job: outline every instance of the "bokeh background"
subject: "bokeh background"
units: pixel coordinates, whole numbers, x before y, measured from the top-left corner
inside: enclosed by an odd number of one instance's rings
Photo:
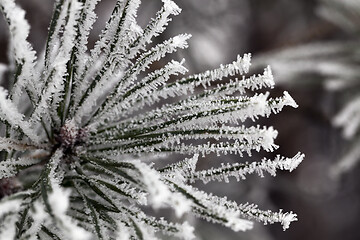
[[[264,178],[250,176],[246,181],[238,182],[233,179],[228,183],[218,183],[206,185],[199,185],[199,187],[238,202],[254,202],[264,209],[293,211],[297,213],[299,221],[292,224],[285,233],[279,225],[264,226],[256,223],[254,231],[235,233],[223,227],[196,220],[189,217],[189,221],[196,227],[199,239],[210,240],[230,239],[269,240],[275,239],[310,240],[320,239],[333,240],[360,240],[360,163],[337,175],[331,174],[339,161],[352,149],[356,147],[354,139],[344,139],[341,128],[334,126],[333,120],[336,115],[353,96],[360,95],[359,78],[360,43],[359,39],[360,21],[360,0],[354,0],[175,0],[184,11],[169,24],[168,30],[157,40],[160,41],[176,34],[185,32],[193,34],[189,48],[171,57],[179,59],[184,58],[191,74],[217,67],[222,63],[227,63],[236,59],[237,54],[252,53],[253,59],[253,73],[259,72],[269,63],[273,68],[277,87],[271,91],[274,96],[281,94],[286,88],[299,105],[298,109],[286,109],[277,115],[261,122],[266,125],[273,125],[279,132],[277,143],[280,147],[277,152],[265,155],[270,158],[276,155],[293,156],[299,151],[306,153],[306,160],[292,173],[283,172],[274,178],[268,175]],[[31,26],[30,41],[38,52],[43,51],[54,0],[19,0],[17,1],[27,12],[26,16]],[[99,18],[92,32],[91,46],[103,27],[114,6],[114,0],[102,0],[97,9]],[[161,0],[144,0],[139,13],[139,23],[144,26],[161,6]],[[204,168],[210,165],[218,165],[219,161],[228,162],[252,161],[249,159],[236,156],[226,156],[220,157],[210,156],[199,163],[199,168]],[[0,18],[0,62],[7,64],[7,32],[4,20]],[[263,155],[254,155],[252,159],[260,159]]]

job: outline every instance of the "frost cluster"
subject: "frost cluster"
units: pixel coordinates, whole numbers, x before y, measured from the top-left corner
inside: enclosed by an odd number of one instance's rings
[[[189,34],[181,34],[148,48],[148,44],[163,32],[173,16],[180,13],[181,9],[171,0],[163,0],[163,6],[145,28],[141,28],[135,19],[141,0],[117,0],[112,14],[94,47],[87,50],[88,35],[96,18],[94,10],[99,0],[55,0],[54,12],[43,57],[39,60],[27,39],[30,27],[24,17],[24,12],[11,0],[0,0],[1,9],[9,26],[12,58],[13,62],[5,67],[14,73],[8,91],[0,87],[0,191],[0,239],[158,239],[159,233],[187,240],[194,239],[193,227],[186,222],[174,223],[145,214],[142,207],[173,208],[178,217],[189,214],[223,225],[237,231],[245,231],[252,228],[253,220],[265,223],[280,223],[285,231],[291,222],[297,220],[296,215],[291,212],[261,210],[254,204],[239,204],[202,191],[190,184],[196,181],[227,181],[230,176],[239,180],[252,173],[264,176],[265,171],[275,176],[277,170],[294,170],[305,156],[300,153],[291,158],[278,156],[273,160],[265,159],[248,163],[236,163],[201,171],[196,170],[197,160],[210,153],[243,155],[262,150],[270,152],[278,148],[274,141],[278,133],[273,127],[249,126],[249,122],[280,112],[285,106],[298,107],[287,91],[278,98],[271,98],[269,92],[253,93],[274,86],[273,76],[270,67],[266,67],[262,74],[245,77],[250,67],[251,55],[238,56],[234,62],[203,73],[180,77],[186,72],[185,61],[171,61],[161,68],[154,70],[152,65],[169,54],[188,47]],[[184,154],[184,160],[159,168],[149,162],[163,161],[172,154]]]

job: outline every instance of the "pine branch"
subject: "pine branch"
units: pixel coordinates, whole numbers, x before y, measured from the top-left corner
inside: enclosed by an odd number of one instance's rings
[[[245,77],[249,70],[251,55],[238,56],[234,62],[206,72],[182,77],[187,71],[183,62],[171,61],[161,68],[153,70],[151,66],[169,54],[188,47],[189,34],[181,34],[157,44],[149,45],[155,38],[164,32],[172,17],[182,11],[172,0],[163,0],[163,6],[143,30],[136,21],[140,0],[118,0],[111,16],[93,49],[89,50],[87,44],[90,30],[96,19],[95,8],[99,0],[56,0],[44,54],[37,62],[34,51],[26,40],[29,30],[23,11],[11,0],[0,0],[0,5],[8,24],[13,45],[14,71],[15,83],[7,90],[0,88],[0,150],[5,152],[0,155],[0,238],[33,239],[135,239],[157,239],[162,234],[186,240],[195,239],[194,230],[187,222],[175,223],[146,214],[138,206],[174,209],[177,217],[185,219],[190,214],[214,223],[219,223],[235,231],[245,231],[252,228],[254,220],[264,223],[280,223],[285,230],[296,218],[296,214],[259,210],[255,204],[238,204],[202,191],[190,185],[196,181],[227,181],[229,177],[244,179],[247,174],[268,172],[275,177],[277,169],[293,171],[305,156],[299,153],[292,158],[277,156],[274,160],[264,159],[259,162],[239,163],[198,171],[196,165],[200,155],[205,156],[210,153],[248,155],[255,151],[275,151],[278,147],[274,142],[278,132],[272,127],[252,126],[247,122],[278,113],[286,106],[298,107],[287,91],[281,97],[271,98],[269,92],[256,92],[275,86],[270,67],[265,68],[263,74]],[[180,154],[193,156],[158,169],[150,161],[164,161],[172,154]],[[32,101],[26,105],[25,99]]]

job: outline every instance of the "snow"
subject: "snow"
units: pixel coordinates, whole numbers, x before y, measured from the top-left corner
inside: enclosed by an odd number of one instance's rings
[[[19,166],[29,166],[34,165],[40,162],[40,160],[39,159],[35,159],[24,157],[22,158],[16,158],[18,159],[13,158],[9,158],[0,162],[0,179],[4,178],[8,178],[16,175],[19,171]]]
[[[360,126],[360,112],[359,107],[360,101],[360,97],[356,97],[349,102],[348,102],[344,108],[337,114],[333,120],[333,124],[336,126],[343,127],[343,135],[346,139],[350,139],[354,137]]]
[[[192,183],[196,180],[200,180],[206,183],[213,181],[228,181],[229,177],[235,177],[237,181],[244,180],[246,179],[246,175],[255,173],[259,175],[260,177],[264,177],[264,172],[268,172],[271,176],[276,176],[276,169],[292,171],[301,163],[305,156],[304,154],[298,153],[294,157],[290,158],[280,157],[282,156],[278,155],[272,160],[265,158],[258,162],[255,161],[250,163],[246,163],[222,164],[222,166],[218,168],[212,168],[205,170],[194,172],[187,177]]]
[[[34,150],[37,149],[33,146],[26,144],[28,143],[23,142],[19,142],[14,140],[10,138],[6,138],[0,137],[0,150],[4,150],[8,152],[12,151],[10,150],[23,151],[30,150]]]
[[[285,91],[283,92],[284,96],[284,105],[290,106],[294,108],[297,108],[298,106],[295,101],[290,95],[287,91]]]
[[[91,239],[92,235],[88,232],[82,228],[78,226],[74,219],[66,215],[66,213],[69,207],[70,202],[69,198],[72,192],[68,189],[65,189],[53,183],[51,192],[49,195],[48,200],[51,207],[52,212],[57,219],[61,222],[60,229],[65,236],[69,239],[83,240],[87,240]]]
[[[5,202],[3,199],[0,203],[0,218],[1,218],[6,214],[13,212],[17,213],[20,209],[22,201],[22,200],[17,199],[7,200],[5,198]]]
[[[146,186],[149,193],[149,197],[152,205],[155,209],[158,208],[163,207],[168,203],[176,212],[176,216],[180,217],[191,209],[191,201],[183,196],[183,195],[177,192],[171,192],[168,185],[164,183],[161,179],[161,175],[156,171],[148,166],[144,163],[140,162],[132,162],[137,168],[140,172],[142,176],[142,180]]]
[[[176,15],[180,13],[181,12],[181,8],[178,7],[174,1],[170,0],[162,0],[164,4],[164,7],[165,11],[173,14],[177,14]]]
[[[237,232],[238,231],[244,231],[251,230],[253,227],[253,222],[249,221],[250,220],[240,219],[238,215],[238,214],[231,216],[230,214],[227,219],[227,223],[224,225],[232,229]]]
[[[7,98],[8,92],[2,87],[0,87],[0,118],[5,121],[9,123],[14,127],[18,127],[32,140],[37,144],[40,140],[39,136],[35,133],[30,125],[27,121],[24,121],[24,115],[18,112],[17,108],[16,107],[11,100]]]
[[[179,236],[177,237],[186,240],[192,240],[196,238],[194,234],[194,227],[189,224],[189,223],[185,221],[181,226],[181,229],[179,233],[175,235]]]
[[[299,220],[297,219],[297,215],[291,212],[290,213],[284,214],[280,216],[280,220],[282,225],[283,225],[283,229],[284,231],[289,228],[291,222]]]
[[[126,224],[124,224],[119,221],[117,223],[117,227],[116,240],[126,240],[130,239],[130,233],[128,229],[129,228],[124,225]]]
[[[63,189],[57,186],[54,186],[50,195],[49,196],[49,202],[52,207],[53,213],[58,216],[64,215],[66,212],[69,206],[69,197],[71,193],[69,189]]]

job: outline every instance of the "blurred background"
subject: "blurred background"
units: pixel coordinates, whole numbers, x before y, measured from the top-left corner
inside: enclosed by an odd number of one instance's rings
[[[238,202],[255,202],[262,209],[293,211],[298,214],[298,222],[293,223],[287,231],[283,232],[280,225],[264,226],[257,222],[253,231],[235,233],[223,227],[189,218],[189,220],[196,228],[199,239],[209,240],[228,239],[270,240],[274,239],[311,240],[319,239],[334,240],[360,240],[360,164],[356,164],[360,156],[360,143],[358,131],[360,120],[360,38],[360,0],[355,0],[221,0],[174,0],[184,11],[170,23],[167,31],[157,41],[161,41],[176,34],[185,32],[193,35],[188,49],[171,56],[178,59],[185,58],[190,74],[217,67],[222,63],[227,63],[236,59],[237,54],[252,53],[253,58],[252,69],[253,73],[261,72],[268,64],[272,66],[277,87],[271,91],[275,97],[287,89],[299,105],[298,109],[287,108],[278,115],[260,121],[265,125],[272,125],[280,132],[276,142],[280,147],[277,151],[266,155],[269,159],[277,154],[293,157],[299,150],[307,155],[305,161],[293,173],[281,172],[274,178],[268,175],[263,178],[251,175],[246,181],[238,182],[231,178],[230,183],[219,183],[197,186]],[[26,16],[31,26],[30,42],[39,53],[43,49],[52,12],[53,0],[19,0],[17,1],[27,12]],[[97,9],[99,18],[92,32],[91,46],[103,27],[114,6],[114,0],[102,0]],[[161,6],[161,0],[145,0],[142,5],[139,14],[140,25],[144,26]],[[261,159],[262,155],[254,154],[253,158],[240,158],[236,156],[209,157],[199,163],[199,168],[204,168],[210,165],[219,165],[219,162],[241,162]],[[0,63],[7,64],[7,32],[5,22],[0,19]]]

